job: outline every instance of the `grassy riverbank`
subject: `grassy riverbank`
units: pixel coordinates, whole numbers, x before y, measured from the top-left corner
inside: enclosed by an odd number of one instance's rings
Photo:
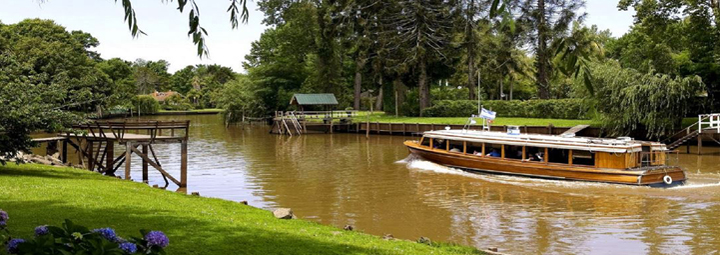
[[[561,119],[548,119],[526,118],[504,117],[498,117],[493,123],[493,125],[517,125],[521,126],[525,125],[530,126],[546,126],[551,124],[557,127],[571,127],[577,125],[585,124],[593,126],[601,126],[598,122],[591,120]],[[410,123],[433,124],[465,124],[469,118],[465,117],[397,117],[380,112],[373,112],[369,117],[369,122],[394,123]],[[361,112],[357,118],[353,121],[364,122],[368,120],[368,112]]]
[[[139,235],[138,229],[162,230],[171,238],[167,254],[482,254],[473,248],[453,245],[429,245],[401,240],[388,241],[376,236],[336,228],[302,220],[279,220],[274,218],[270,212],[230,201],[208,198],[196,197],[153,188],[141,183],[125,181],[82,170],[30,164],[20,165],[10,164],[0,167],[0,208],[11,214],[8,225],[13,234],[26,238],[32,236],[34,227],[45,224],[58,225],[65,219],[70,219],[89,228],[112,227],[123,237]]]
[[[157,114],[157,115],[170,114],[208,114],[219,113],[224,112],[224,109],[212,108],[208,108],[210,109],[196,109],[183,111],[179,110],[168,110],[160,109]]]

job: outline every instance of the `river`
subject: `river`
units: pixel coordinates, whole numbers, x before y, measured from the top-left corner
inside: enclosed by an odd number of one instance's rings
[[[396,238],[416,240],[422,236],[438,241],[450,242],[482,248],[497,247],[503,252],[514,254],[713,254],[720,248],[720,179],[720,155],[717,148],[704,148],[714,155],[678,154],[679,164],[688,171],[690,180],[686,186],[666,189],[577,182],[553,181],[469,173],[410,158],[402,142],[413,137],[371,135],[367,140],[363,134],[321,134],[290,137],[269,134],[267,126],[236,126],[224,127],[218,115],[195,115],[191,116],[157,116],[149,118],[161,120],[191,119],[188,163],[189,181],[188,192],[199,192],[203,196],[248,202],[252,206],[268,209],[283,207],[291,208],[302,219],[338,226],[353,225],[357,230],[376,235],[392,234]],[[154,145],[163,167],[175,176],[179,171],[179,145]],[[164,184],[159,174],[151,169],[150,184]],[[141,172],[137,162],[133,167],[133,177],[140,178]]]

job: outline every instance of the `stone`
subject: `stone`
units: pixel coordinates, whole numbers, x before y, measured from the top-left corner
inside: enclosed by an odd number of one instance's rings
[[[431,244],[431,240],[429,238],[425,237],[420,237],[417,242],[420,243],[427,244]]]
[[[395,237],[391,234],[387,234],[383,236],[383,239],[386,240],[393,240],[394,238]]]
[[[273,214],[274,216],[279,219],[294,219],[296,218],[293,213],[291,208],[279,208],[275,210],[274,209]]]
[[[490,251],[494,252],[498,252],[498,248],[496,247],[488,247],[487,250]]]
[[[200,196],[200,193],[198,192],[192,192],[191,195],[194,196]]]
[[[246,201],[240,201],[239,203],[246,205],[248,205],[248,202]]]
[[[343,229],[348,231],[352,231],[354,230],[354,226],[350,225],[346,225]]]

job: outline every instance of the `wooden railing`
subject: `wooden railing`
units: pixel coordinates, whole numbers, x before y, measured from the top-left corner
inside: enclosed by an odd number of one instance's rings
[[[306,119],[333,119],[352,118],[358,116],[358,111],[352,110],[338,110],[334,111],[280,111],[275,111],[275,118],[291,118],[293,117],[301,120]]]

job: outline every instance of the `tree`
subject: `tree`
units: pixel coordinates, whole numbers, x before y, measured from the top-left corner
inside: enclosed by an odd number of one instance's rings
[[[147,61],[142,59],[138,59],[133,63],[134,73],[134,77],[136,84],[137,94],[148,94],[154,91],[166,91],[169,87],[171,76],[168,72],[169,63],[165,60],[153,61]]]
[[[96,62],[90,58],[89,49],[93,45],[82,43],[87,41],[78,39],[79,32],[74,34],[50,20],[28,19],[8,26],[0,23],[0,113],[0,163],[15,157],[19,150],[28,150],[32,144],[28,134],[34,130],[58,131],[81,119],[72,112],[89,112],[108,104],[113,93],[108,76],[99,69]],[[85,39],[93,37],[82,35]]]
[[[98,63],[97,65],[100,70],[107,75],[111,82],[111,89],[113,92],[110,99],[111,103],[108,105],[127,105],[137,93],[136,91],[133,68],[131,67],[132,63],[118,58],[114,58],[112,59],[103,61]]]
[[[396,28],[397,34],[393,42],[397,50],[404,51],[403,56],[403,63],[413,67],[417,76],[417,82],[419,90],[419,107],[420,113],[422,116],[422,110],[430,106],[430,95],[428,73],[428,62],[447,59],[444,53],[445,48],[448,43],[449,31],[452,26],[448,13],[449,10],[443,7],[448,3],[441,0],[430,0],[428,1],[397,1],[392,8],[395,12],[391,14],[391,22],[388,22],[389,26]]]
[[[521,21],[522,25],[533,28],[528,31],[528,38],[533,44],[535,53],[536,79],[539,99],[548,99],[550,96],[550,85],[549,81],[553,73],[553,66],[552,62],[554,49],[550,46],[552,42],[564,36],[574,21],[583,19],[586,14],[577,15],[577,10],[584,6],[584,0],[525,0],[519,7],[522,13]]]
[[[556,49],[555,56],[556,54],[555,64],[561,72],[567,76],[572,76],[576,79],[581,76],[584,85],[588,92],[592,95],[594,91],[591,81],[592,80],[590,68],[591,61],[598,61],[604,59],[604,54],[603,47],[596,38],[597,32],[597,27],[593,25],[592,29],[581,26],[580,22],[575,22],[571,33],[568,37],[562,38],[556,41],[552,47]]]

